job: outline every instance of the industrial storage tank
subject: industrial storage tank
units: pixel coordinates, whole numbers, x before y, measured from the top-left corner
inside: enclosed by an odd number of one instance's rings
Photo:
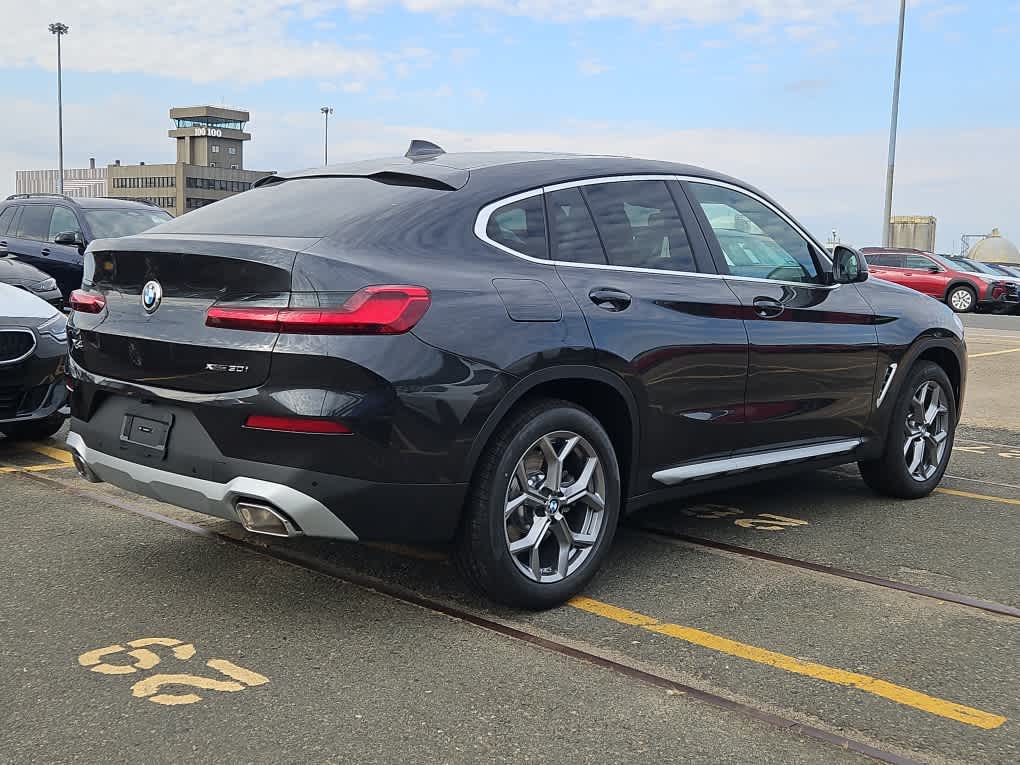
[[[935,252],[937,218],[933,216],[893,216],[890,220],[891,237],[890,246],[896,249],[916,249],[929,252]]]
[[[1020,249],[1009,240],[1001,236],[999,229],[995,228],[990,234],[973,245],[966,254],[968,258],[988,263],[1020,265]]]

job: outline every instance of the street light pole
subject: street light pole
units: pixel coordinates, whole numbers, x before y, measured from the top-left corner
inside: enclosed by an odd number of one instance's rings
[[[324,166],[328,164],[328,120],[330,115],[334,113],[334,109],[323,105],[320,110],[325,119],[324,132]]]
[[[891,224],[893,187],[897,133],[900,86],[903,43],[905,20],[906,0],[901,0],[900,5],[898,38],[895,69],[887,172],[883,227],[883,243],[885,247],[890,247],[892,243],[892,228]]]
[[[64,177],[62,118],[62,78],[61,55],[61,37],[69,32],[69,27],[62,23],[58,22],[50,24],[48,28],[51,33],[56,35],[57,39],[58,89],[58,131],[59,171],[57,189],[59,195],[64,193]]]

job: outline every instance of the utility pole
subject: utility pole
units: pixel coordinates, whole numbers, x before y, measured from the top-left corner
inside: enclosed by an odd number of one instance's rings
[[[891,246],[892,233],[891,231],[892,203],[896,146],[901,72],[902,54],[905,22],[906,0],[901,0],[900,4],[898,37],[895,70],[887,172],[883,227],[883,243],[885,247]]]
[[[324,106],[319,110],[324,116],[325,120],[324,123],[324,166],[328,164],[328,124],[329,116],[334,113],[334,109],[332,107]]]
[[[59,195],[64,193],[64,177],[62,118],[62,79],[61,56],[61,37],[69,32],[69,27],[63,23],[57,22],[49,25],[48,30],[57,37],[58,104],[58,121],[59,171],[57,189]]]

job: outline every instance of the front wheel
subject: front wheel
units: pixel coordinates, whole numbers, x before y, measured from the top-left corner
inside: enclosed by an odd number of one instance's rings
[[[956,404],[952,386],[944,370],[934,363],[925,361],[914,366],[903,383],[890,418],[884,454],[878,459],[859,462],[859,469],[866,483],[876,492],[890,496],[908,499],[924,497],[931,493],[941,480],[949,461],[955,436]]]
[[[959,286],[953,288],[947,296],[947,303],[954,312],[961,313],[966,313],[974,310],[977,301],[975,292],[972,288],[965,286]]]
[[[614,536],[620,508],[620,483],[618,463],[612,444],[602,425],[587,411],[566,401],[542,400],[521,409],[500,428],[478,462],[457,544],[456,559],[467,579],[491,598],[513,606],[540,610],[558,605],[579,592],[595,574],[604,559]]]

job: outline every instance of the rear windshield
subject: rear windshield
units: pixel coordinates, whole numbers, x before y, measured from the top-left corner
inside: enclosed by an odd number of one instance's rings
[[[288,180],[241,193],[187,213],[159,227],[152,233],[167,234],[174,233],[276,236],[281,237],[325,237],[347,226],[373,222],[387,213],[425,203],[451,192],[443,190],[392,184],[366,178],[341,178],[331,177]]]
[[[84,215],[87,221],[93,237],[97,239],[116,238],[135,235],[164,222],[171,220],[171,215],[159,209],[146,210],[126,209],[95,209],[85,211]]]

